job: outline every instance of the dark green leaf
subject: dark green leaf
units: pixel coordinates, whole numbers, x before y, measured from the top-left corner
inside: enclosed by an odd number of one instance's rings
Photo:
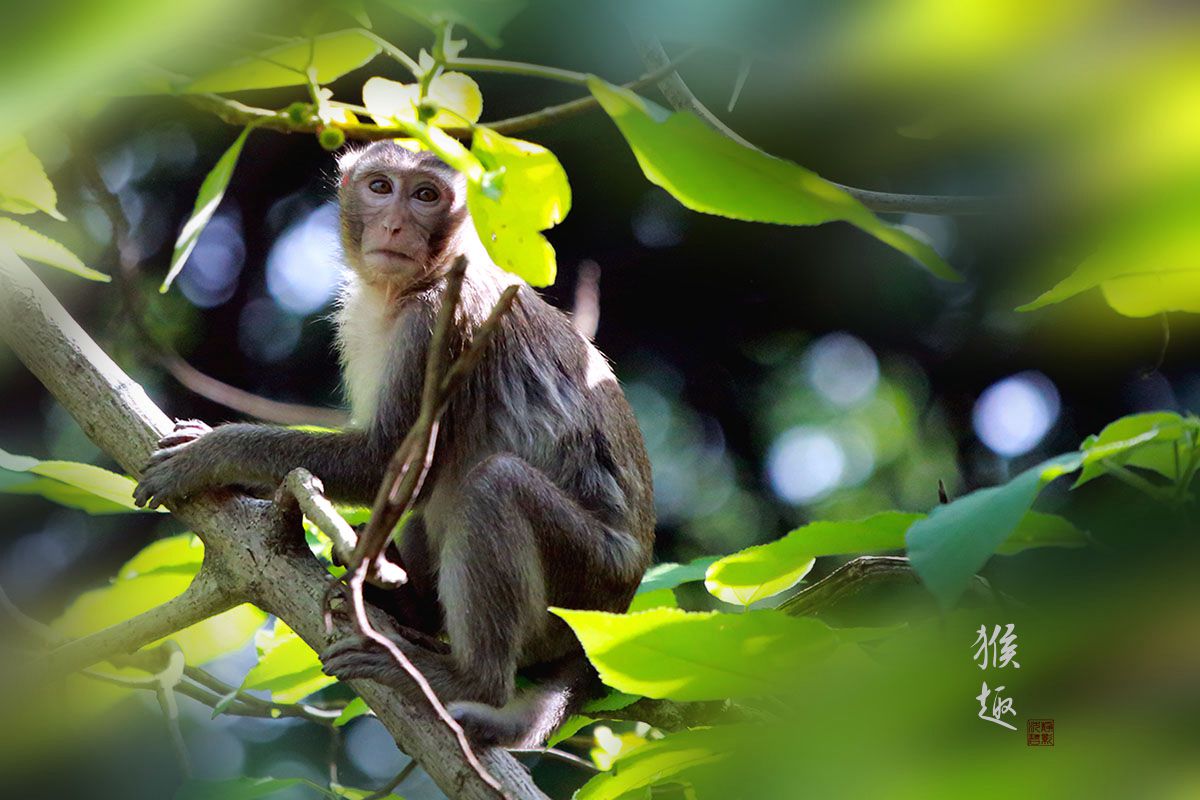
[[[948,504],[936,507],[928,517],[913,524],[906,535],[908,556],[918,575],[943,606],[949,606],[957,599],[972,577],[1013,533],[1030,510],[1033,502],[1046,484],[1055,478],[1078,469],[1085,462],[1080,454],[1070,453],[1051,459],[1025,471],[1004,485],[977,490]]]
[[[176,242],[169,270],[159,291],[165,292],[180,272],[205,227],[212,218],[224,195],[251,127],[246,127],[221,157],[202,183],[191,215],[181,231]]]

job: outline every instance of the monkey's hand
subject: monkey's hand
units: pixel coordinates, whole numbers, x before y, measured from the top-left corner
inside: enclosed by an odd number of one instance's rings
[[[214,432],[207,424],[197,420],[177,420],[173,431],[159,440],[157,449],[152,455],[134,492],[135,504],[141,507],[157,508],[165,502],[173,502],[220,484],[216,477],[216,461],[207,445],[216,442],[200,441]]]

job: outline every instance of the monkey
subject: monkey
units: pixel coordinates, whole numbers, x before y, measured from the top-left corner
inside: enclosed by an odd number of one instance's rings
[[[607,360],[562,312],[490,258],[467,211],[465,178],[436,156],[388,141],[345,152],[339,159],[340,236],[347,276],[335,312],[337,346],[353,419],[347,431],[309,432],[257,424],[180,422],[152,455],[134,493],[137,504],[158,507],[222,486],[272,492],[292,469],[302,466],[321,479],[329,497],[337,502],[371,505],[391,456],[418,415],[424,368],[450,265],[460,253],[469,259],[449,337],[451,356],[461,353],[507,286],[518,284],[517,294],[476,366],[445,408],[431,465],[396,546],[409,579],[394,595],[398,626],[448,642],[440,652],[397,633],[393,637],[474,743],[515,748],[540,746],[558,725],[601,687],[574,634],[548,607],[625,612],[651,559],[655,524],[651,470],[639,426]],[[321,656],[326,672],[341,679],[368,679],[409,692],[412,684],[387,652],[360,636],[333,643]],[[534,685],[517,692],[517,672],[535,677]]]

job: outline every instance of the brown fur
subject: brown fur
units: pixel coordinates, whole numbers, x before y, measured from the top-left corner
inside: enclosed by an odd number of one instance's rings
[[[546,610],[548,606],[624,611],[650,561],[654,523],[650,469],[635,419],[604,357],[573,328],[566,316],[523,285],[481,362],[446,410],[431,471],[398,547],[411,581],[391,599],[402,612],[401,623],[424,633],[449,637],[450,654],[434,652],[402,638],[397,639],[477,742],[537,746],[584,698],[596,680],[569,628]],[[354,274],[339,319],[342,349],[356,408],[364,409],[363,429],[320,435],[247,423],[185,430],[154,456],[136,492],[139,503],[171,501],[212,487],[233,484],[271,491],[292,468],[304,466],[321,478],[334,500],[370,504],[389,459],[417,414],[425,357],[449,262],[461,251],[469,257],[451,348],[460,352],[513,278],[488,260],[466,212],[462,179],[427,154],[413,154],[387,142],[344,157],[341,196],[345,256]],[[391,658],[361,639],[339,642],[323,655],[328,671],[342,678],[369,678],[403,688],[409,684]],[[423,202],[410,212],[402,208],[412,175],[444,176],[433,224]],[[364,237],[409,252],[417,229],[425,252],[421,259],[364,259]],[[388,207],[362,185],[379,173],[405,187]],[[356,330],[354,310],[367,299],[383,310],[367,330]],[[523,667],[544,678],[534,689],[514,699],[514,675]],[[384,373],[364,368],[364,349],[372,342],[387,349]]]

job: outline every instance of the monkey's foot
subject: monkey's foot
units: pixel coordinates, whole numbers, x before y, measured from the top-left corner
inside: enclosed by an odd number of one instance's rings
[[[408,675],[388,650],[375,641],[364,636],[351,636],[335,642],[320,655],[324,673],[340,680],[369,679],[394,688],[406,688],[409,682]],[[411,645],[397,636],[389,636],[403,650]]]

